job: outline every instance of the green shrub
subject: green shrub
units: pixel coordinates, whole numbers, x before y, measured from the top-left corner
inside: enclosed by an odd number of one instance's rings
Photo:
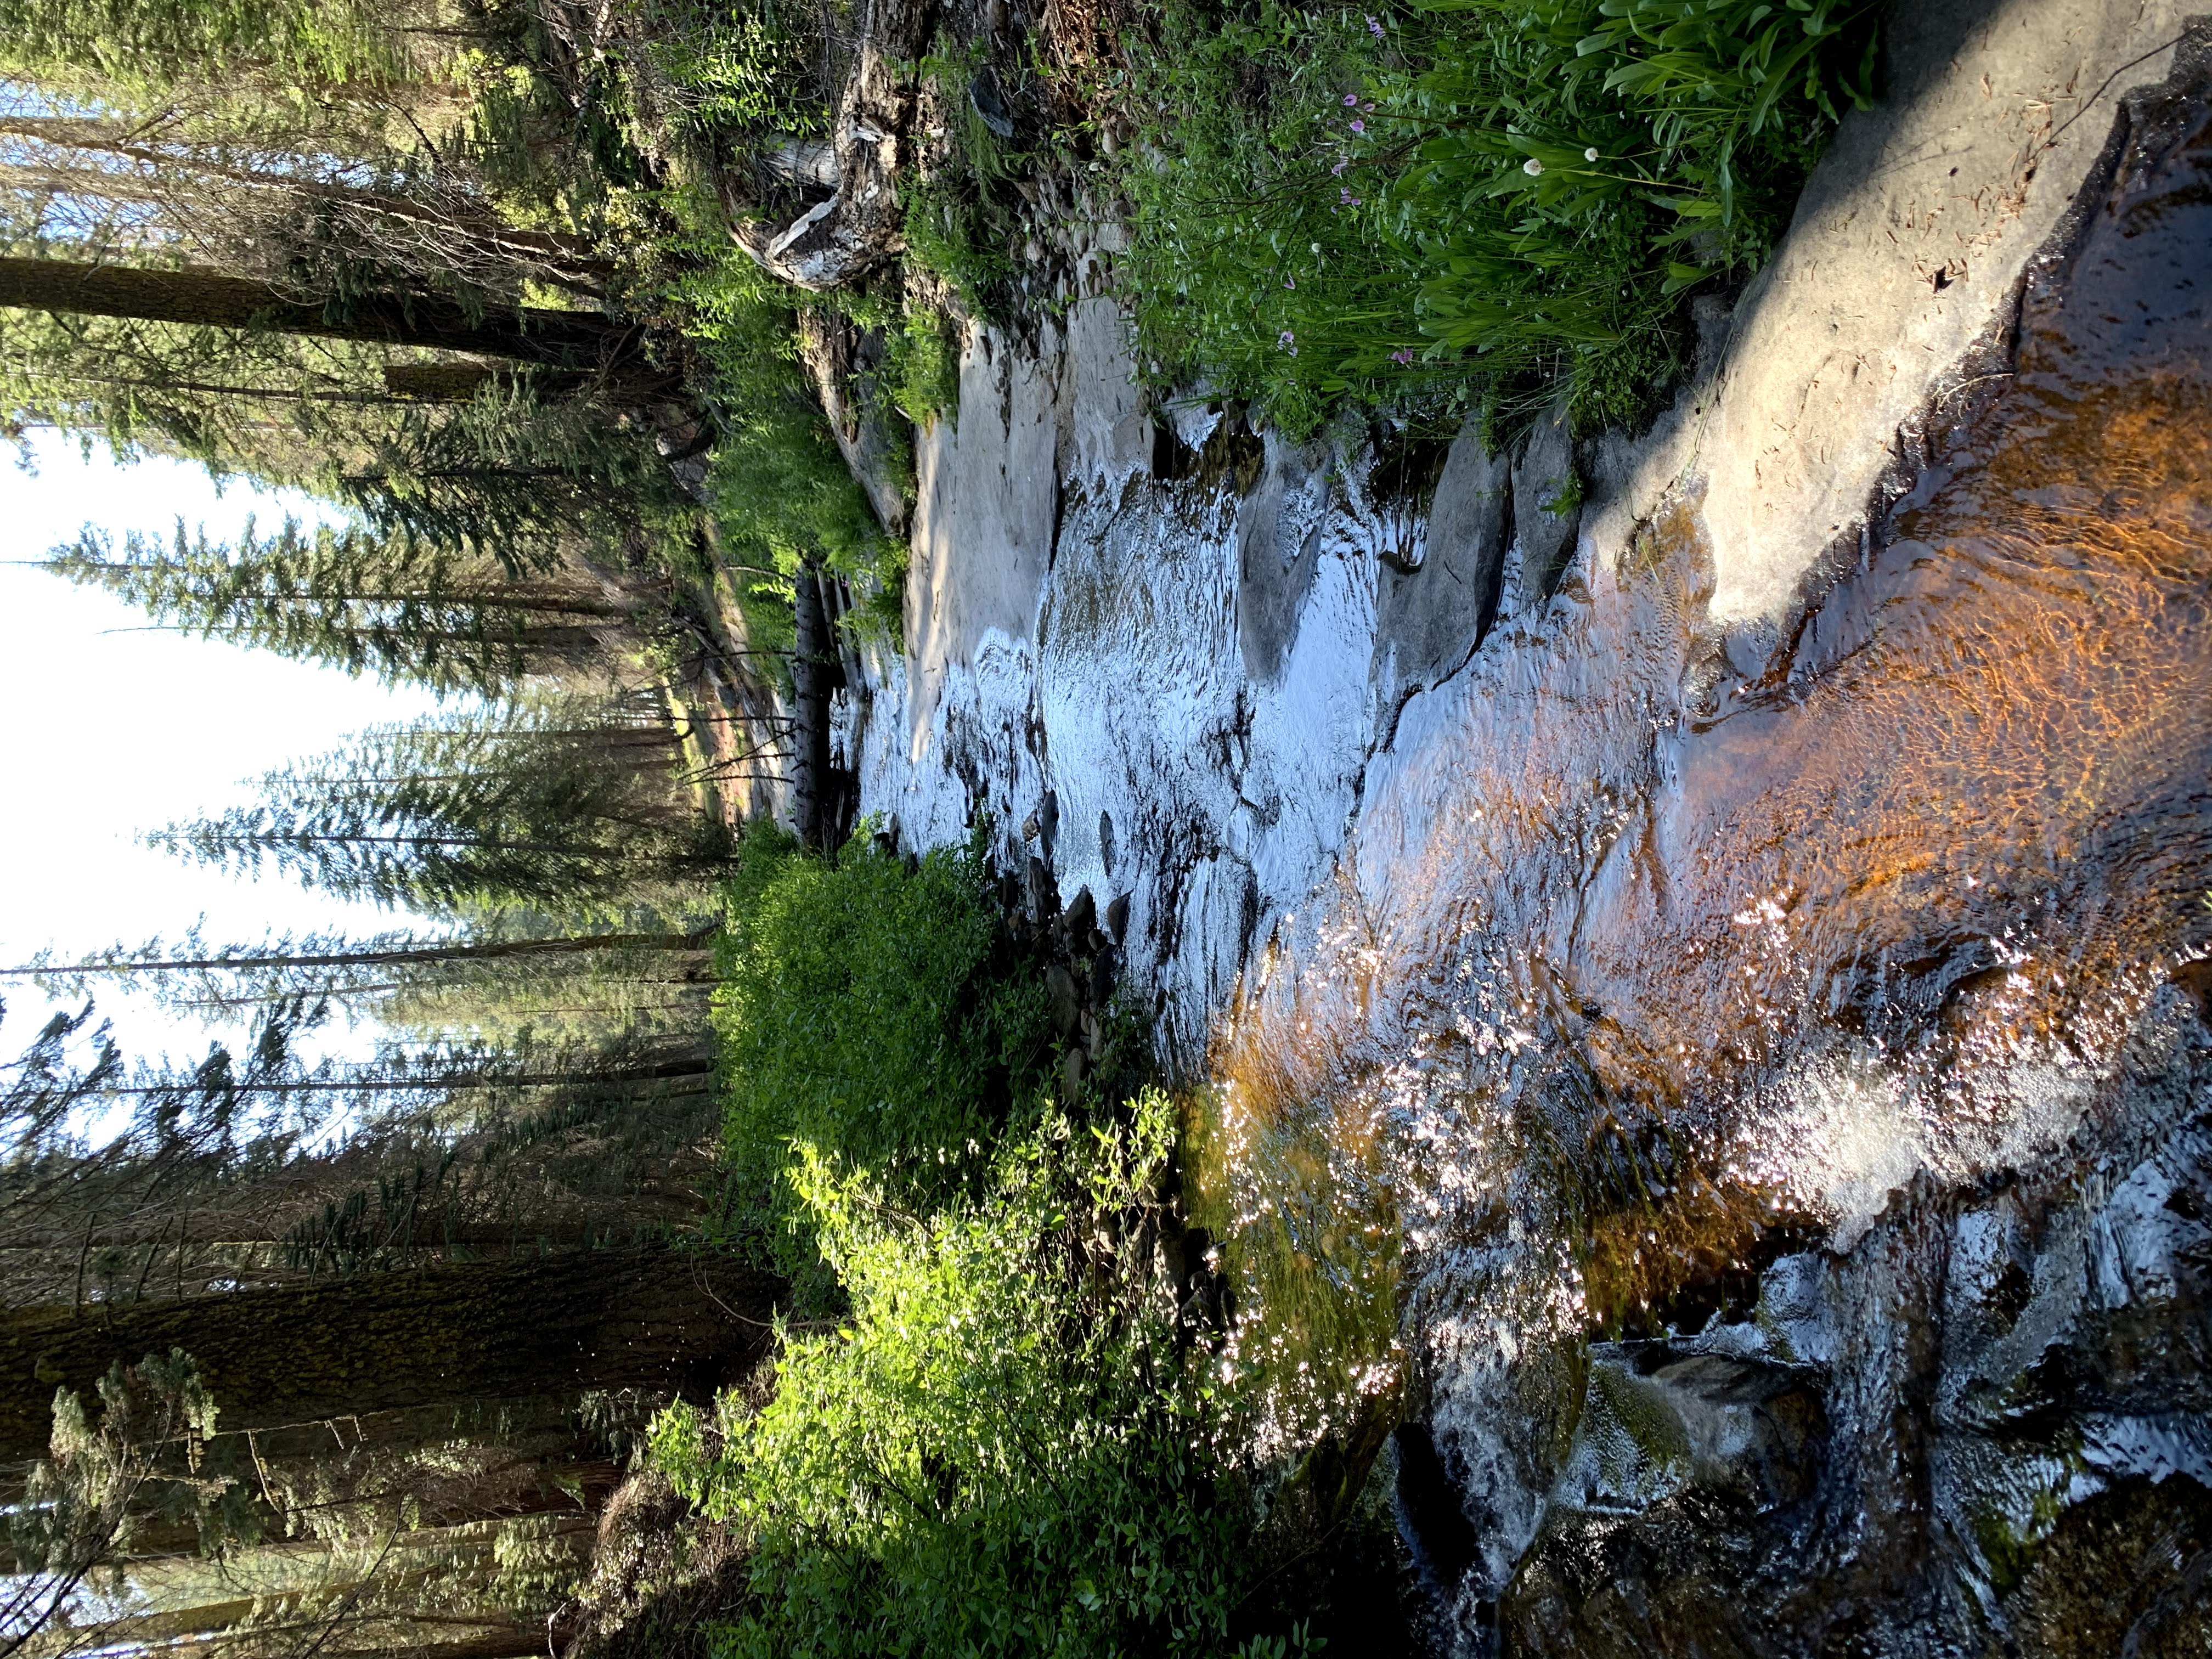
[[[709,364],[720,432],[710,474],[722,560],[736,579],[755,647],[787,647],[790,583],[802,564],[814,563],[893,596],[902,591],[905,546],[883,534],[829,430],[817,397],[797,357],[793,295],[741,255],[731,253],[712,268],[682,277],[673,292],[690,337]]]
[[[1206,376],[1230,395],[1256,398],[1292,433],[1310,432],[1340,400],[1413,411],[1451,407],[1474,394],[1511,402],[1564,379],[1582,424],[1633,420],[1675,369],[1688,289],[1765,259],[1843,103],[1865,100],[1873,62],[1875,6],[1863,0],[1419,0],[1409,9],[1311,14],[1261,0],[1223,19],[1175,0],[1137,64],[1132,94],[1146,143],[1120,170],[1133,209],[1129,273],[1140,345],[1166,379]]]
[[[882,380],[890,403],[915,426],[926,427],[939,417],[957,416],[958,397],[958,346],[949,320],[933,310],[912,307],[886,331],[887,350]]]
[[[1129,1273],[1102,1266],[1091,1238],[1100,1218],[1128,1210],[1152,1189],[1168,1152],[1172,1111],[1160,1095],[1140,1097],[1127,1130],[1085,1132],[1053,1119],[1000,1153],[988,1194],[921,1222],[895,1216],[869,1186],[810,1160],[799,1183],[851,1297],[851,1313],[835,1330],[786,1330],[774,1399],[755,1414],[726,1396],[712,1425],[692,1408],[675,1407],[656,1424],[653,1454],[691,1501],[737,1524],[752,1543],[748,1603],[720,1646],[726,1659],[889,1656],[1196,1655],[1230,1652],[1231,1619],[1261,1576],[1249,1544],[1249,1503],[1216,1451],[1218,1409],[1202,1389],[1179,1380],[1164,1322],[1141,1311]]]
[[[740,851],[738,872],[726,888],[727,924],[720,949],[715,1017],[723,1059],[727,1143],[740,1180],[778,1229],[778,1251],[788,1267],[803,1268],[814,1258],[807,1212],[793,1182],[809,1161],[834,1174],[863,1178],[901,1209],[923,1213],[974,1185],[985,1164],[987,1145],[1032,1094],[1049,1056],[1046,995],[1035,969],[994,955],[1000,937],[980,846],[931,851],[913,869],[858,835],[834,864],[803,850],[781,829],[757,822]]]

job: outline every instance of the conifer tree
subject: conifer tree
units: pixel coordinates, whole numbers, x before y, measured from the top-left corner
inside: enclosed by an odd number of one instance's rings
[[[705,899],[708,880],[726,866],[731,848],[726,829],[704,820],[678,792],[665,730],[608,722],[580,699],[461,712],[436,723],[372,731],[345,749],[264,777],[258,803],[152,833],[149,843],[246,875],[270,866],[322,891],[428,914],[526,906],[542,908]]]
[[[514,580],[495,559],[453,551],[402,527],[385,533],[362,525],[304,526],[289,517],[274,535],[263,536],[250,524],[230,546],[186,532],[181,522],[167,548],[133,532],[118,560],[106,538],[93,532],[51,556],[47,568],[75,581],[104,589],[178,628],[393,682],[409,680],[440,692],[505,693],[528,676],[582,667],[599,654],[603,635],[631,621],[632,609],[579,578],[523,571]]]

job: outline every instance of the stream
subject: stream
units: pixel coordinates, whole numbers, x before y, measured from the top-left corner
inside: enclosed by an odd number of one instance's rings
[[[1228,1240],[1242,1317],[1220,1360],[1267,1385],[1266,1450],[1287,1467],[1322,1443],[1375,1461],[1364,1498],[1397,1528],[1431,1647],[1456,1653],[2212,1653],[2212,145],[2199,102],[2135,134],[2082,188],[2089,210],[2030,261],[2001,343],[1930,400],[1903,488],[1764,625],[1717,616],[1710,484],[1691,466],[1609,550],[1557,493],[1543,425],[1497,459],[1469,431],[1438,458],[1364,431],[1301,449],[1198,398],[1152,414],[1093,363],[1113,354],[1111,306],[1086,301],[1050,340],[975,344],[963,363],[963,434],[936,431],[923,471],[973,492],[1026,442],[1058,456],[1056,488],[999,496],[995,588],[962,587],[975,526],[917,530],[928,658],[886,663],[842,728],[866,808],[927,846],[988,815],[1005,861],[1041,857],[1065,890],[1130,896],[1123,994],[1144,1000],[1190,1094],[1189,1179],[1201,1219]]]

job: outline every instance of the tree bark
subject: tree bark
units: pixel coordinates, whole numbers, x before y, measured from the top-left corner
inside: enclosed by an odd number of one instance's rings
[[[801,566],[794,582],[794,648],[791,664],[797,749],[792,772],[792,806],[794,832],[804,845],[817,850],[829,850],[828,841],[836,819],[836,784],[830,761],[830,698],[843,674],[822,598],[819,571],[812,565]]]
[[[279,332],[440,349],[579,370],[609,368],[636,349],[635,330],[594,313],[530,307],[474,318],[453,301],[423,295],[377,295],[360,298],[342,310],[297,297],[270,283],[199,269],[161,270],[46,259],[0,258],[0,307]]]
[[[777,1278],[714,1260],[651,1248],[368,1274],[331,1285],[238,1291],[185,1301],[15,1310],[0,1320],[0,1462],[42,1455],[58,1387],[88,1394],[112,1364],[180,1348],[191,1355],[220,1408],[222,1430],[258,1429],[450,1402],[625,1386],[675,1389],[695,1398],[741,1376],[767,1352],[774,1313],[787,1288]]]

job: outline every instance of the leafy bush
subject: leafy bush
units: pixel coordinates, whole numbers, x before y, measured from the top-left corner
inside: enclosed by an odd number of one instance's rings
[[[1248,1541],[1250,1510],[1231,1470],[1212,1449],[1218,1410],[1203,1390],[1176,1379],[1166,1324],[1139,1309],[1133,1273],[1090,1243],[1101,1218],[1130,1211],[1153,1188],[1169,1149],[1171,1109],[1152,1092],[1136,1102],[1132,1127],[1085,1133],[1053,1119],[1000,1154],[990,1193],[921,1222],[894,1215],[869,1185],[809,1159],[799,1184],[853,1304],[838,1329],[786,1330],[775,1397],[755,1415],[726,1395],[713,1422],[679,1405],[656,1424],[653,1454],[688,1497],[751,1537],[750,1593],[721,1650],[730,1659],[778,1656],[1208,1654],[1230,1651],[1231,1619],[1261,1577]]]
[[[1564,377],[1583,422],[1631,420],[1676,364],[1686,290],[1765,258],[1843,103],[1866,99],[1873,64],[1875,6],[1864,0],[1418,0],[1409,10],[1316,15],[1262,0],[1221,21],[1181,0],[1167,9],[1130,89],[1146,143],[1121,170],[1133,208],[1131,275],[1140,343],[1167,379],[1203,374],[1231,395],[1258,398],[1291,431],[1310,430],[1338,399],[1411,409],[1482,389],[1494,401]]]
[[[940,416],[957,414],[958,394],[958,349],[950,321],[931,309],[910,307],[885,333],[887,349],[882,380],[890,401],[911,422],[924,428]]]
[[[906,549],[883,534],[828,429],[818,400],[797,358],[793,295],[740,255],[728,254],[711,269],[685,276],[675,289],[688,334],[710,364],[720,434],[713,459],[714,508],[725,565],[735,574],[755,646],[787,646],[791,580],[803,564],[816,563],[884,592],[902,592]]]
[[[809,1213],[794,1183],[801,1168],[862,1178],[902,1210],[926,1212],[973,1185],[984,1166],[984,1144],[1008,1121],[1048,1057],[1046,998],[1038,975],[996,954],[999,936],[980,846],[931,851],[914,869],[857,836],[834,864],[805,852],[775,825],[757,822],[741,849],[738,872],[726,889],[728,924],[719,950],[716,1024],[722,1043],[728,1145],[741,1180],[779,1228],[778,1250],[788,1268],[803,1269],[812,1259]]]

